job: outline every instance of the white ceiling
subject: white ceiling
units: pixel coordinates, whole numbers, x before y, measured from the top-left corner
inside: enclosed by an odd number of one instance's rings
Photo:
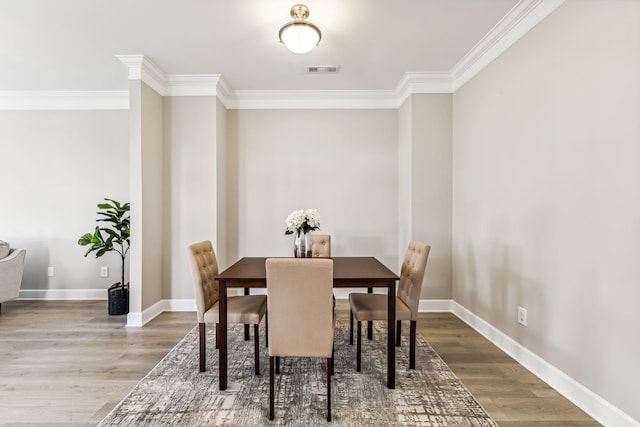
[[[294,0],[0,0],[0,91],[121,91],[127,89],[127,68],[115,55],[143,54],[168,75],[202,75],[221,74],[232,90],[390,90],[396,87],[406,72],[450,72],[458,62],[520,2],[513,0],[305,0],[310,12],[309,20],[322,29],[322,42],[306,55],[294,55],[278,42],[278,29],[290,19],[289,12]],[[308,65],[340,65],[340,73],[333,75],[312,75],[305,73]]]

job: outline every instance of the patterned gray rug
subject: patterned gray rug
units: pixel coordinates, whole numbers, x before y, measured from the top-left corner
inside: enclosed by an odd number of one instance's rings
[[[347,426],[498,426],[419,333],[417,335],[416,370],[408,370],[408,326],[403,332],[403,345],[397,352],[396,390],[386,388],[386,323],[375,322],[374,341],[363,340],[362,373],[355,372],[355,347],[348,344],[348,320],[339,320],[336,325],[335,346],[335,375],[332,380],[332,423],[326,422],[326,400],[325,359],[283,358],[281,362],[281,374],[276,377],[275,421],[268,421],[268,394],[269,386],[268,355],[264,345],[264,330],[261,328],[261,376],[255,376],[253,369],[253,341],[243,341],[242,326],[231,326],[229,332],[229,379],[227,391],[218,391],[218,353],[213,349],[214,337],[211,327],[208,333],[207,372],[198,373],[198,338],[196,326],[115,408],[98,426],[206,426],[223,425],[246,426],[273,425],[302,426],[322,425]]]

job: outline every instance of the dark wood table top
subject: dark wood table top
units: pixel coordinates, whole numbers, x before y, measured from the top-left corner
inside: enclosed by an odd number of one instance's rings
[[[400,278],[374,257],[333,257],[334,265],[334,287],[361,287],[365,283],[370,283],[371,287],[386,286],[388,282],[397,280]],[[228,287],[266,287],[266,273],[265,262],[268,257],[244,257],[216,276],[216,279],[225,281]]]
[[[387,386],[391,389],[395,389],[395,334],[396,294],[395,285],[399,277],[374,257],[333,257],[334,265],[334,288],[363,287],[371,288],[376,287],[386,287],[388,303],[387,326]],[[228,288],[266,288],[266,268],[265,263],[268,257],[244,257],[215,277],[219,281],[221,295],[219,307],[220,311],[219,358],[219,374],[220,390],[225,390],[227,386],[227,306],[226,297]]]

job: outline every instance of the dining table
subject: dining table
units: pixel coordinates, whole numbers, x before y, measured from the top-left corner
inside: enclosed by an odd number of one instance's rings
[[[399,277],[382,263],[374,257],[331,257],[334,262],[333,275],[333,288],[386,288],[388,297],[387,336],[387,386],[390,390],[395,388],[395,333],[396,311],[396,283]],[[268,257],[244,257],[214,277],[219,284],[219,390],[227,390],[227,290],[231,288],[267,288],[265,263]]]

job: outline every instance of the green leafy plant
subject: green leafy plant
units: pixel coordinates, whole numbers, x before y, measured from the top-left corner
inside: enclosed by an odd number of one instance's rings
[[[104,226],[96,226],[93,233],[87,233],[80,237],[78,244],[82,246],[91,245],[83,256],[87,257],[90,253],[95,252],[95,257],[98,258],[109,252],[115,251],[120,255],[121,261],[121,284],[125,285],[125,261],[130,245],[130,219],[129,215],[130,203],[121,203],[112,199],[105,198],[106,203],[99,203],[97,206],[100,210],[96,213],[101,216],[95,221],[99,223],[108,223]]]

